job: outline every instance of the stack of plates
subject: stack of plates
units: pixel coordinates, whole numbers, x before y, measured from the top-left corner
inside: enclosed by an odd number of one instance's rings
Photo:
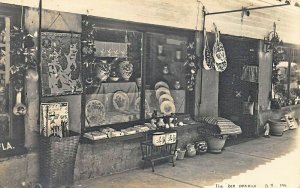
[[[164,82],[160,81],[161,82],[157,82],[155,85],[156,98],[158,99],[161,113],[162,113],[165,115],[171,115],[171,113],[175,113],[176,109],[174,104],[174,100],[171,95],[168,84]]]

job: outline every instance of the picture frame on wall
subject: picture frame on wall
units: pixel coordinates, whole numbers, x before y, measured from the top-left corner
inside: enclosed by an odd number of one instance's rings
[[[69,33],[43,32],[41,32],[41,63],[40,68],[42,96],[54,96],[74,94],[79,94],[83,92],[81,76],[81,38],[80,34]]]

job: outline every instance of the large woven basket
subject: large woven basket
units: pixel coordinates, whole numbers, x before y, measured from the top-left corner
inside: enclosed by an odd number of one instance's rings
[[[66,138],[45,137],[41,136],[40,139],[40,181],[43,187],[47,187],[52,188],[50,187],[70,186],[73,184],[74,168],[80,135],[76,134],[75,136],[65,137]]]

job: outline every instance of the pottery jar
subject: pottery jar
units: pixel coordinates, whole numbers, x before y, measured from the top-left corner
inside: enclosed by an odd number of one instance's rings
[[[122,77],[125,81],[128,81],[132,75],[133,73],[133,64],[132,64],[128,61],[124,61],[120,63],[119,66],[119,71]]]
[[[195,142],[195,147],[197,154],[202,154],[207,152],[207,145],[206,141],[203,140]]]
[[[187,147],[187,156],[192,157],[194,157],[196,155],[196,151],[195,146],[194,144],[188,144]]]
[[[95,69],[96,67],[96,76],[99,80],[103,82],[104,81],[106,81],[110,74],[111,67],[110,66],[107,62],[107,61],[102,60],[102,62],[101,60],[98,64],[97,62]]]

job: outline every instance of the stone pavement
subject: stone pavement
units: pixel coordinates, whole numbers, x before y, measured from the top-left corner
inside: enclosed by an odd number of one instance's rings
[[[300,131],[299,129],[286,131],[283,136],[271,136],[271,138],[266,138],[262,137],[239,144],[226,147],[221,154],[212,154],[208,153],[194,157],[176,161],[176,166],[172,167],[171,163],[160,164],[155,166],[155,172],[153,173],[150,168],[143,169],[138,169],[114,175],[87,180],[75,183],[74,187],[95,188],[163,188],[191,188],[196,187],[233,188],[251,188],[255,187],[260,188],[296,188],[300,187],[300,144],[299,139]]]

